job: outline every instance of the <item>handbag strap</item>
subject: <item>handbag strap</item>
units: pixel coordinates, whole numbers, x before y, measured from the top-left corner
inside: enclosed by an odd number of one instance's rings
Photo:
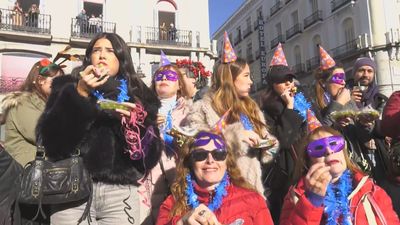
[[[375,200],[371,194],[372,193],[368,193],[367,196],[368,199],[372,206],[372,207],[376,213],[380,220],[382,224],[383,225],[387,225],[387,222],[380,208]]]

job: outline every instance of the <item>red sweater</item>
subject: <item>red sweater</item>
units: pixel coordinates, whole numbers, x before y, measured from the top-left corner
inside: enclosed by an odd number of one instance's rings
[[[400,125],[399,127],[400,121],[400,91],[395,91],[390,97],[386,104],[384,109],[382,118],[381,127],[382,133],[389,137],[396,138],[400,139]]]
[[[223,198],[221,207],[214,212],[218,220],[222,224],[229,224],[239,219],[244,221],[243,225],[266,225],[273,224],[270,214],[265,201],[261,195],[256,192],[230,185],[227,188],[228,195]],[[175,225],[180,219],[182,215],[170,217],[170,213],[175,201],[171,194],[160,207],[160,209],[156,225]],[[209,199],[211,199],[210,194],[207,190],[201,189],[196,185],[194,185],[195,191],[198,195],[199,201],[204,204],[208,205]]]
[[[296,187],[292,186],[285,198],[280,219],[280,225],[316,225],[325,224],[324,220],[324,207],[315,207],[308,199],[305,194],[305,189],[304,178],[299,181]],[[376,202],[384,216],[388,225],[400,224],[398,216],[393,210],[392,201],[385,191],[378,186],[374,184],[372,180],[369,177],[368,179],[361,188],[350,201],[350,210],[353,217],[352,221],[354,225],[363,225],[368,224],[365,210],[361,200],[367,193],[371,193]],[[358,173],[354,175],[353,186],[355,188],[364,176]],[[382,224],[374,209],[374,215],[378,225],[382,225]],[[294,199],[298,201],[295,203]]]

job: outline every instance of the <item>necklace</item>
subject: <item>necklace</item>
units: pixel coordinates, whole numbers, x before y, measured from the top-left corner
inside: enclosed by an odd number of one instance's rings
[[[226,188],[229,184],[229,177],[227,173],[225,171],[225,174],[222,180],[215,189],[215,195],[211,202],[208,204],[208,208],[213,212],[217,210],[221,205],[222,204],[222,200],[227,194]],[[191,174],[189,173],[186,177],[187,185],[185,193],[186,195],[187,203],[192,209],[197,208],[200,204],[198,200],[198,196],[194,191],[193,183]]]
[[[327,192],[324,201],[325,208],[324,211],[326,215],[327,221],[326,225],[335,225],[339,223],[346,225],[351,225],[352,216],[350,212],[349,202],[347,198],[350,193],[351,193],[352,189],[352,179],[350,171],[346,170],[339,179],[339,181],[335,184],[328,184]]]
[[[120,91],[117,97],[117,102],[121,103],[122,102],[128,101],[130,98],[128,95],[128,88],[126,79],[122,78],[123,79],[119,79],[120,85],[118,86],[118,90]],[[104,94],[97,90],[95,90],[91,93],[99,100],[103,100],[104,98]]]

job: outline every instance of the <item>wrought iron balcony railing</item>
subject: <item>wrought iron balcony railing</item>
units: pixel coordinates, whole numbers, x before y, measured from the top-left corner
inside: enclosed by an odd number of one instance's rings
[[[311,58],[306,61],[307,66],[307,70],[310,71],[314,69],[320,65],[320,56],[316,56],[312,58]]]
[[[323,19],[322,14],[322,10],[318,10],[314,12],[309,16],[304,19],[304,29],[305,29],[319,21],[322,21]]]
[[[292,27],[286,31],[286,38],[287,40],[294,36],[295,35],[302,32],[302,25],[299,23],[296,24]]]
[[[193,35],[192,31],[188,30],[182,30],[174,29],[166,31],[161,29],[157,27],[143,27],[143,31],[142,29],[141,32],[144,32],[144,38],[146,43],[149,44],[166,45],[187,46],[192,46],[192,39]],[[196,34],[196,39],[200,37],[200,36]]]
[[[282,7],[282,2],[279,0],[275,5],[270,8],[270,14],[271,16],[278,12]]]
[[[272,40],[271,40],[270,44],[271,42],[271,49],[275,48],[278,44],[280,41],[280,43],[284,43],[285,41],[284,36],[282,35],[278,35],[277,37]]]
[[[296,73],[301,73],[306,71],[305,64],[303,63],[298,63],[300,64],[296,64],[293,68],[293,72]]]
[[[359,49],[357,45],[357,43],[358,39],[354,39],[346,43],[335,48],[330,50],[330,53],[331,51],[333,57],[338,58],[342,58],[346,56],[346,55],[350,55],[350,54],[355,52]]]
[[[345,5],[348,4],[354,4],[355,1],[353,0],[332,0],[331,3],[331,12],[333,12]]]
[[[71,37],[76,38],[83,38],[90,39],[96,35],[97,33],[106,32],[111,33],[115,33],[116,29],[116,23],[112,22],[108,22],[100,20],[94,21],[84,20],[82,19],[72,18],[71,23]]]
[[[24,14],[15,12],[14,10],[5,9],[1,9],[0,20],[0,30],[31,33],[50,35],[51,31],[51,16],[46,14],[34,13],[28,13]]]

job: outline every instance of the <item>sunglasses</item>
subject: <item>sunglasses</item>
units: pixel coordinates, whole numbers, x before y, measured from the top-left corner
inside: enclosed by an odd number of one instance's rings
[[[155,75],[155,81],[162,81],[164,76],[165,76],[168,81],[177,81],[178,79],[178,75],[175,71],[169,70],[165,70],[163,71],[162,71]]]
[[[307,152],[310,157],[317,158],[322,157],[326,154],[328,147],[332,152],[336,153],[342,151],[345,145],[345,141],[343,137],[339,136],[331,136],[329,137],[323,138],[310,142],[307,147]]]
[[[223,161],[226,159],[227,155],[227,151],[224,149],[217,149],[210,151],[200,149],[192,151],[191,156],[190,156],[193,161],[198,162],[206,160],[209,154],[211,154],[214,160],[217,161]]]
[[[345,84],[345,73],[336,73],[332,75],[329,81],[331,82],[329,83],[341,84]]]

